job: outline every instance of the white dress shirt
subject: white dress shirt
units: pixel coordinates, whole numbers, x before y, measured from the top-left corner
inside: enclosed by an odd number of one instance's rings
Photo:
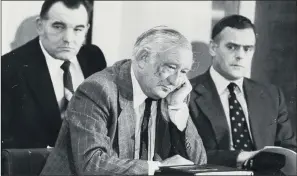
[[[143,118],[145,106],[145,99],[148,98],[143,92],[138,82],[135,77],[133,69],[131,67],[131,75],[133,91],[133,106],[135,114],[136,119],[135,134],[135,148],[134,157],[135,159],[139,159],[140,145],[141,141],[140,140],[141,129]],[[148,161],[152,161],[153,160],[154,152],[155,135],[156,121],[156,116],[157,106],[156,101],[153,101],[151,107],[151,114],[148,125]]]
[[[233,146],[232,136],[230,119],[229,114],[229,103],[228,99],[229,91],[227,87],[231,82],[235,83],[237,86],[234,91],[235,94],[237,99],[241,105],[245,116],[250,136],[252,141],[252,138],[249,121],[249,117],[247,105],[246,100],[244,95],[243,82],[243,78],[234,81],[230,81],[225,78],[221,75],[211,66],[210,71],[210,75],[215,85],[221,101],[221,103],[223,107],[229,130],[230,139],[229,144],[230,151],[231,150],[235,150]]]
[[[135,130],[135,144],[134,159],[139,159],[140,145],[141,141],[140,140],[141,129],[144,112],[145,106],[145,99],[148,98],[143,92],[136,78],[132,66],[131,69],[131,76],[133,92],[133,106],[135,114],[136,119]],[[160,164],[161,163],[157,161],[153,161],[154,152],[155,148],[155,139],[156,125],[157,105],[157,101],[153,101],[151,107],[151,114],[148,125],[148,155],[149,175],[153,175],[155,171],[159,169]],[[186,124],[182,121],[187,121],[189,115],[189,111],[186,103],[182,103],[179,107],[169,108],[168,111],[170,118],[174,120],[173,123],[175,124],[179,123],[182,124]],[[177,126],[179,130],[184,130],[185,126],[186,125],[182,126],[178,124]]]
[[[40,40],[39,39],[39,43],[41,47],[41,49],[45,57],[45,58],[50,75],[54,90],[59,107],[61,111],[61,109],[63,105],[64,91],[63,75],[64,71],[59,67],[65,62],[62,60],[53,58],[44,48]],[[84,78],[80,65],[76,57],[75,57],[71,59],[70,60],[70,67],[69,67],[72,79],[72,82],[74,90],[75,91],[79,85],[83,82]]]

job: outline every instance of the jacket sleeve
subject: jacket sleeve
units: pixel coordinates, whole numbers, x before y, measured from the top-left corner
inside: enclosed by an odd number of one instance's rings
[[[277,128],[276,137],[275,141],[275,145],[278,146],[284,147],[295,151],[296,152],[297,151],[296,136],[295,132],[293,131],[291,122],[288,116],[287,106],[286,105],[284,96],[282,92],[279,88],[277,88],[278,96],[278,109]]]
[[[114,149],[114,147],[109,135],[110,122],[117,119],[112,119],[113,113],[111,106],[112,102],[110,100],[112,95],[108,93],[109,86],[101,84],[92,80],[90,81],[86,81],[80,85],[70,102],[67,111],[67,119],[69,126],[73,159],[77,169],[81,175],[115,175],[119,174],[123,175],[148,174],[148,162],[141,160],[136,160],[132,159],[120,158]]]

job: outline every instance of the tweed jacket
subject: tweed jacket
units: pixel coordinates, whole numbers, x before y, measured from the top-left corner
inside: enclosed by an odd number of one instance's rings
[[[147,161],[134,159],[135,125],[135,121],[133,105],[133,92],[130,72],[131,70],[131,60],[122,60],[109,67],[102,71],[91,76],[82,83],[78,88],[70,102],[67,111],[67,116],[64,120],[55,147],[49,156],[41,174],[42,175],[111,175],[122,174],[127,175],[138,174],[148,174],[148,165]],[[190,117],[185,132],[185,143],[188,159],[197,164],[206,164],[206,153],[200,137]],[[167,111],[164,105],[162,106],[162,113]],[[166,117],[166,112],[162,114]]]

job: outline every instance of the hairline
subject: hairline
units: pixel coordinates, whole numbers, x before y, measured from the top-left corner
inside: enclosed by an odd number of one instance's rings
[[[82,3],[84,2],[79,2],[79,5],[76,7],[68,7],[66,3],[62,0],[59,0],[51,4],[49,8],[48,7],[47,11],[45,11],[43,15],[39,14],[40,18],[44,20],[48,20],[49,19],[48,14],[49,12],[55,4],[60,3],[62,3],[63,4],[65,8],[72,10],[76,10],[80,8],[82,6],[83,6],[87,14],[87,24],[89,23],[90,17],[89,15],[91,14],[88,14],[92,12],[88,12],[88,11],[87,7]]]
[[[212,40],[213,41],[216,43],[219,43],[221,41],[221,37],[222,33],[225,29],[229,27],[229,28],[239,30],[252,29],[252,30],[254,34],[256,40],[256,35],[255,31],[252,26],[250,26],[243,28],[238,28],[229,26],[225,26]]]

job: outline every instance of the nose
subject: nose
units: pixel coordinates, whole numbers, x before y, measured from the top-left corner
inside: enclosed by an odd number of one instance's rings
[[[244,48],[243,47],[239,47],[239,49],[237,51],[236,55],[236,59],[240,60],[244,58],[245,54]]]
[[[169,76],[168,79],[169,83],[174,86],[178,86],[180,78],[181,73],[180,72],[176,72],[175,74]]]
[[[72,41],[74,37],[74,31],[70,30],[72,29],[68,29],[64,31],[63,37],[63,41],[68,43],[72,42]]]

